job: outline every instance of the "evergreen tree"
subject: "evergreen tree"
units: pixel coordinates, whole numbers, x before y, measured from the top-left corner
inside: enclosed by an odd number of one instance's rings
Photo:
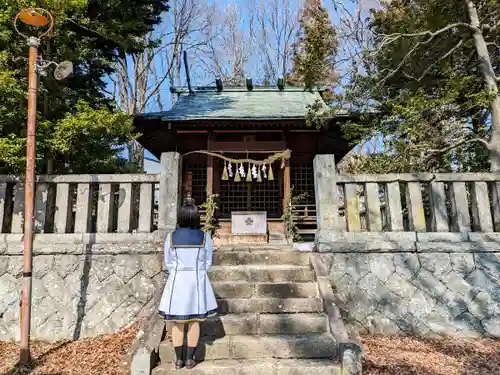
[[[311,89],[315,86],[331,86],[337,78],[334,65],[334,59],[336,54],[338,43],[335,29],[329,17],[328,12],[322,5],[321,0],[306,0],[300,18],[300,27],[297,42],[294,47],[294,54],[293,65],[291,74],[287,78],[287,83],[294,85],[304,85]]]
[[[33,6],[43,7],[51,12],[55,21],[54,29],[49,38],[42,39],[38,52],[45,60],[59,62],[70,59],[74,65],[74,75],[62,84],[53,79],[51,67],[47,75],[39,77],[37,115],[37,173],[51,172],[56,173],[110,172],[127,170],[127,160],[122,156],[123,145],[134,137],[131,117],[116,110],[108,92],[106,77],[112,73],[113,62],[119,57],[143,50],[156,41],[145,38],[161,20],[161,13],[167,10],[167,1],[111,0],[47,0],[43,1],[23,0],[4,0],[0,12],[0,173],[24,173],[25,163],[27,107],[27,66],[28,48],[25,40],[15,33],[12,22],[17,12],[23,8]]]
[[[371,12],[370,28],[374,35],[371,46],[364,54],[364,74],[355,75],[345,97],[351,108],[359,108],[358,117],[366,120],[350,123],[345,128],[348,136],[356,140],[367,140],[374,136],[381,136],[386,140],[382,152],[363,158],[356,171],[374,173],[431,171],[436,172],[463,171],[496,171],[500,163],[500,101],[498,84],[494,78],[500,76],[499,59],[500,18],[498,0],[452,0],[446,1],[434,0],[418,1],[394,0],[386,3],[379,9]],[[376,109],[372,116],[365,116],[369,102],[371,109]]]

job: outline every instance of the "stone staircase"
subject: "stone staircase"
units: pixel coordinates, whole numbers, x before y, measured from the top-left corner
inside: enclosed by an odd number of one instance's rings
[[[197,349],[196,360],[203,361],[192,370],[173,370],[175,355],[170,339],[166,339],[160,344],[159,353],[161,363],[153,370],[152,375],[187,373],[195,375],[248,375],[252,374],[267,375],[333,375],[340,374],[340,365],[336,362],[337,344],[329,329],[328,318],[324,311],[311,261],[311,253],[302,253],[285,246],[222,248],[214,251],[214,264],[210,272],[210,278],[219,302],[219,318],[202,323],[200,344]]]

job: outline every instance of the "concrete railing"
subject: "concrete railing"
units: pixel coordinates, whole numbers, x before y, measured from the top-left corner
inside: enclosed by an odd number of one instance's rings
[[[58,175],[50,176],[42,175],[38,177],[36,185],[35,206],[35,232],[40,233],[127,233],[136,232],[149,233],[156,229],[158,224],[157,215],[158,190],[159,174],[132,174],[110,175]],[[23,233],[25,196],[23,180],[15,177],[7,176],[0,176],[0,227],[2,233]]]
[[[388,230],[393,231],[440,232],[468,232],[472,231],[485,232],[492,232],[500,230],[500,207],[498,199],[500,190],[500,175],[483,173],[443,174],[423,174],[402,174],[338,176],[337,186],[340,191],[339,196],[342,200],[346,227],[347,231],[359,231],[363,229],[374,231]],[[363,228],[362,221],[366,223]]]
[[[175,229],[179,199],[180,177],[180,155],[176,153],[163,153],[161,159],[163,170],[160,174],[99,174],[77,175],[41,175],[37,177],[35,200],[35,233],[54,233],[58,234],[75,233],[150,233],[157,230],[161,232]],[[25,197],[23,177],[0,175],[0,233],[23,234]]]
[[[367,175],[340,175],[336,173],[333,155],[317,155],[314,164],[318,230],[325,232],[401,232],[405,231],[422,232],[500,232],[500,174],[488,173],[437,173]]]

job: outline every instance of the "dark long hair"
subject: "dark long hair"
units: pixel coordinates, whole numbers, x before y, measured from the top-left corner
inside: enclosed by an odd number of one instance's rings
[[[180,228],[193,228],[200,229],[201,225],[200,220],[200,214],[198,209],[193,198],[188,197],[184,201],[179,213],[178,220],[178,224]]]

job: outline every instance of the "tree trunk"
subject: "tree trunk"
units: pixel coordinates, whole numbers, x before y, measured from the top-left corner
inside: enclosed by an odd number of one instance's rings
[[[500,171],[500,98],[497,94],[492,102],[491,107],[491,113],[492,115],[491,120],[491,137],[489,142],[489,146],[490,170],[494,172]]]
[[[500,171],[500,98],[498,95],[498,84],[488,51],[486,42],[482,33],[478,13],[474,1],[470,0],[464,0],[466,4],[471,27],[474,44],[480,64],[480,70],[487,87],[490,92],[495,95],[490,107],[491,111],[491,136],[489,144],[490,171],[495,172]]]

